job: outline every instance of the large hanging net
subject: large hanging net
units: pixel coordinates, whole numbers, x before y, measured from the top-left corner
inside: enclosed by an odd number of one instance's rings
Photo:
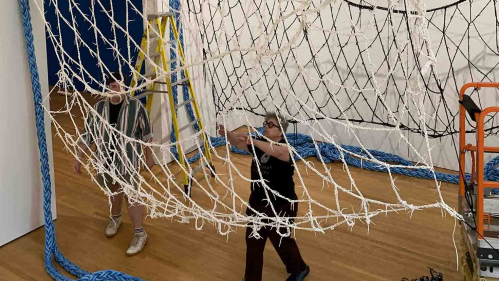
[[[221,234],[227,234],[236,227],[268,225],[322,232],[344,224],[352,226],[359,220],[368,224],[378,215],[393,212],[440,208],[452,216],[460,218],[459,214],[445,203],[440,192],[441,181],[456,183],[459,176],[435,172],[436,161],[442,166],[457,169],[457,157],[454,137],[458,129],[458,92],[462,84],[469,81],[495,81],[498,49],[496,1],[461,1],[433,9],[428,8],[423,0],[360,1],[334,0],[287,1],[267,0],[245,1],[158,1],[157,6],[143,7],[141,1],[126,0],[118,12],[112,1],[96,0],[84,5],[75,0],[69,0],[64,8],[56,0],[45,0],[45,7],[54,16],[46,21],[46,30],[56,61],[49,62],[58,70],[54,86],[72,94],[65,96],[64,107],[47,109],[57,134],[62,140],[68,152],[76,156],[81,149],[78,143],[89,136],[96,143],[107,142],[80,160],[93,179],[97,173],[105,173],[118,183],[131,201],[147,206],[149,216],[171,218],[185,222],[195,220],[199,229],[206,223],[215,224]],[[248,168],[233,161],[235,153],[246,153],[228,144],[225,137],[216,135],[216,126],[222,124],[231,130],[247,124],[242,130],[255,136],[262,134],[262,117],[271,110],[282,114],[292,125],[285,138],[291,153],[299,195],[297,200],[285,199],[300,204],[302,212],[294,218],[262,214],[248,216],[244,213],[249,198],[239,195],[241,188],[249,188]],[[189,70],[201,109],[205,129],[194,128],[190,134],[173,135],[167,95],[171,94],[176,105],[189,98],[187,86],[175,86],[170,94],[154,94],[153,107],[149,117],[155,129],[154,141],[148,142],[122,134],[98,114],[91,97],[104,98],[119,94],[139,93],[168,76],[174,82],[185,78],[185,69]],[[168,45],[170,71],[164,71],[160,63],[153,58],[153,35],[146,49],[141,48],[140,40],[144,29],[157,36],[157,30],[147,21],[147,14],[173,11],[187,59],[180,61],[177,45]],[[404,187],[394,180],[399,174],[430,179],[435,187],[427,192],[436,199],[428,203],[412,202],[403,196]],[[368,198],[358,184],[352,167],[384,172],[389,179],[386,183],[372,187],[391,194],[390,199]],[[178,166],[190,173],[197,165],[209,162],[202,152],[210,148],[217,170],[206,168],[192,180],[193,197],[186,197]],[[110,92],[105,80],[115,70],[130,78],[120,93]],[[186,156],[187,167],[182,168],[176,146],[179,142],[186,149],[194,147],[193,153]],[[145,164],[143,147],[151,147],[157,165],[151,170]],[[329,162],[343,162],[344,182],[331,172]],[[139,53],[145,54],[147,67],[139,74],[134,68]],[[121,166],[109,165],[104,156],[111,152],[120,159]],[[133,147],[142,170],[126,156],[127,147]],[[488,134],[496,135],[495,115],[487,118]],[[312,196],[326,189],[330,191],[325,201]],[[440,142],[447,146],[447,151],[436,153],[433,147]],[[59,124],[60,116],[70,116],[71,124]],[[185,123],[193,119],[192,107],[188,106]],[[209,135],[209,148],[200,140],[202,134]],[[128,82],[134,76],[141,80],[133,88]],[[157,67],[157,76],[148,76],[146,71]],[[308,185],[308,178],[316,178],[321,184]],[[175,39],[168,28],[165,41]],[[106,186],[100,185],[107,196],[113,195]],[[271,196],[281,196],[268,189],[269,203]],[[469,120],[468,129],[473,132],[475,124]],[[41,13],[43,3],[36,2]],[[131,34],[139,26],[140,34]]]

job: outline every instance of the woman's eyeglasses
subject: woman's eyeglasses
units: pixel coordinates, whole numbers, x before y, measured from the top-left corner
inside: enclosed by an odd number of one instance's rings
[[[272,122],[268,122],[266,121],[264,122],[263,123],[263,127],[269,126],[268,127],[268,128],[272,128],[274,127],[278,128],[280,127]]]

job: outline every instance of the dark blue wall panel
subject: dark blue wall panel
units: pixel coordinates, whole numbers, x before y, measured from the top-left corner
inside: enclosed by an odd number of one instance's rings
[[[80,44],[80,60],[78,56],[77,48],[75,44],[75,33],[71,28],[73,16],[79,33],[83,41],[94,51],[99,51],[99,59],[112,71],[118,71],[120,62],[123,66],[122,70],[128,77],[128,83],[131,77],[130,67],[125,65],[125,60],[129,61],[127,46],[127,34],[116,27],[116,37],[113,32],[112,21],[126,29],[126,18],[127,12],[125,0],[99,0],[103,7],[95,0],[95,16],[97,28],[101,31],[103,36],[110,41],[116,39],[118,43],[119,53],[125,58],[118,58],[108,42],[104,41],[99,34],[96,43],[95,30],[82,14],[86,15],[89,20],[93,21],[91,10],[91,0],[75,0],[81,12],[68,0],[57,1],[61,16],[58,24],[58,18],[53,1],[45,0],[46,19],[49,23],[53,33],[59,38],[59,31],[62,37],[62,45],[68,56],[78,62],[69,64],[71,68],[80,75],[80,64],[89,74],[84,74],[84,81],[90,84],[92,88],[99,88],[89,76],[101,82],[105,81],[102,76],[97,57],[92,56],[89,48]],[[132,8],[131,3],[142,13],[142,0],[131,0],[128,7],[128,16],[129,20],[128,33],[131,39],[139,46],[143,33],[143,21],[141,16]],[[58,73],[61,67],[55,52],[59,49],[54,47],[52,41],[47,38],[47,50],[49,85],[55,85],[58,80]],[[133,66],[137,56],[137,50],[131,42],[131,60]],[[83,84],[76,79],[72,79],[78,90],[84,90]],[[113,8],[114,14],[111,21],[111,3]],[[64,22],[63,17],[70,23]],[[70,61],[66,56],[66,63]],[[108,11],[109,17],[104,11]],[[60,31],[58,27],[60,23]]]

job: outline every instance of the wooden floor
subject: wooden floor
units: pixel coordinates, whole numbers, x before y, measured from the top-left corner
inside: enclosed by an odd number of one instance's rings
[[[109,269],[121,271],[148,280],[180,280],[185,281],[204,280],[242,280],[245,264],[245,252],[244,229],[239,229],[228,237],[219,235],[213,226],[208,225],[201,231],[196,230],[193,223],[181,224],[175,221],[156,219],[146,219],[145,226],[150,238],[143,252],[133,257],[127,257],[125,253],[133,234],[129,218],[124,215],[124,224],[115,238],[107,239],[104,233],[109,213],[107,199],[98,188],[91,183],[87,174],[77,176],[72,173],[73,158],[65,151],[59,138],[53,137],[53,149],[58,218],[55,223],[59,248],[66,257],[84,269],[90,271]],[[455,221],[450,216],[443,217],[440,209],[433,209],[411,214],[405,213],[376,216],[369,229],[359,221],[352,230],[345,225],[324,234],[302,231],[297,231],[297,240],[303,256],[312,269],[307,281],[341,280],[398,281],[404,278],[413,279],[429,274],[428,266],[444,274],[444,280],[460,280],[460,275],[456,268],[456,253],[452,239]],[[51,280],[43,268],[44,229],[41,228],[0,248],[0,280]],[[352,168],[352,175],[364,196],[388,202],[396,202],[387,174]],[[411,203],[419,205],[438,201],[434,182],[426,180],[397,176],[396,182],[404,199]],[[284,266],[269,242],[265,251],[264,280],[286,280],[287,276]],[[305,178],[306,185],[313,198],[328,206],[335,207],[333,188],[329,187],[322,188],[322,181],[310,173]],[[328,165],[335,180],[347,188],[351,183],[339,162]],[[451,207],[456,207],[458,186],[444,183],[442,189],[444,198]],[[249,177],[250,156],[232,155],[233,162]],[[344,194],[340,194],[340,202],[343,207],[359,211],[359,202]],[[240,180],[236,190],[244,199],[249,197],[249,185]],[[52,109],[62,108],[65,98],[54,96],[51,102]],[[211,202],[199,192],[194,191],[194,198],[206,206],[212,206]],[[72,126],[67,115],[57,117],[58,122],[69,130]],[[215,164],[218,173],[224,173],[229,169],[217,160]],[[456,230],[456,242],[459,246],[459,224]],[[300,206],[300,214],[304,214],[306,206]],[[298,196],[302,196],[302,189],[297,187]],[[219,148],[218,152],[224,156],[224,148]],[[309,158],[318,166],[316,159]],[[302,164],[300,170],[305,171]]]

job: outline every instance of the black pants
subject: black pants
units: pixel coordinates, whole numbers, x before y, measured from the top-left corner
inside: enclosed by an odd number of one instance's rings
[[[275,228],[266,227],[262,227],[258,232],[261,237],[260,239],[249,237],[252,232],[252,228],[248,227],[246,231],[246,246],[247,244],[245,279],[248,281],[262,281],[263,261],[263,257],[265,245],[268,237],[285,266],[288,273],[293,274],[298,273],[304,270],[306,266],[302,258],[296,242],[292,237],[281,237]],[[290,202],[279,206],[275,206],[276,212],[281,214],[285,213],[285,216],[292,217],[296,217],[298,207],[296,202],[294,205],[294,209],[292,211]],[[274,216],[270,207],[258,206],[261,204],[253,204],[250,197],[250,205],[257,210],[264,213],[268,216]],[[249,215],[254,215],[253,211],[247,209],[246,214]],[[282,229],[281,233],[285,233],[287,231]]]

